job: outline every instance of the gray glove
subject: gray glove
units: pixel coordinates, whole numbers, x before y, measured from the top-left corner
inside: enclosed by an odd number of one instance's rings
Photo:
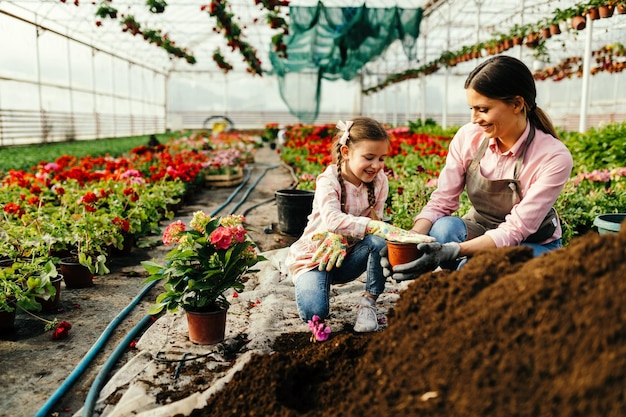
[[[460,251],[460,247],[458,243],[452,242],[443,244],[435,242],[436,243],[422,243],[418,245],[418,249],[424,254],[421,257],[414,261],[402,265],[398,265],[392,270],[387,257],[386,247],[380,251],[381,261],[381,265],[383,268],[383,273],[385,277],[391,277],[398,282],[413,279],[426,272],[434,270],[442,262],[454,260],[458,257]]]

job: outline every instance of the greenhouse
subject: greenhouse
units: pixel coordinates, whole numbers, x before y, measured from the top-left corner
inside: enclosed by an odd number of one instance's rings
[[[623,306],[626,295],[626,70],[626,0],[205,0],[0,0],[0,375],[0,415],[19,417],[216,416],[626,416],[626,317]],[[409,254],[402,261],[394,251],[398,247]]]

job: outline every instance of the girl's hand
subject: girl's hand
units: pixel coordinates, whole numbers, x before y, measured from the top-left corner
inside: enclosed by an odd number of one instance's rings
[[[322,241],[319,247],[313,257],[312,261],[315,262],[319,261],[320,262],[318,270],[323,271],[330,271],[335,267],[340,267],[347,254],[347,241],[344,236],[330,232],[320,232],[311,237],[316,241]]]
[[[366,234],[372,234],[387,240],[400,243],[413,243],[417,244],[422,243],[435,242],[434,238],[429,236],[417,233],[411,230],[405,230],[381,221],[373,220],[368,223],[366,230]]]

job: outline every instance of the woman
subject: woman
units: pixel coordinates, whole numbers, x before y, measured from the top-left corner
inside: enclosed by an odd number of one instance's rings
[[[553,206],[571,173],[573,162],[570,152],[559,139],[550,119],[537,105],[535,83],[531,73],[524,63],[510,56],[497,56],[483,62],[470,73],[465,83],[466,94],[472,117],[471,122],[461,127],[451,142],[445,166],[440,175],[437,189],[421,212],[416,216],[412,230],[434,237],[437,242],[417,245],[424,254],[418,260],[390,269],[384,248],[381,254],[384,274],[398,280],[410,279],[439,266],[448,269],[460,268],[468,258],[480,250],[517,245],[531,246],[534,256],[562,246],[560,222]],[[463,218],[450,216],[459,206],[459,197],[465,188],[473,207]]]

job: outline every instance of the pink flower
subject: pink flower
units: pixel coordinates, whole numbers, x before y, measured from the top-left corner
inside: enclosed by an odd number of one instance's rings
[[[179,234],[185,231],[186,226],[182,221],[178,220],[168,225],[164,232],[163,237],[163,244],[168,245],[178,242],[179,238],[178,237]]]
[[[327,340],[331,332],[330,327],[326,325],[324,321],[319,318],[321,317],[314,315],[311,320],[308,321],[308,325],[312,333],[311,341],[314,342]]]
[[[220,226],[213,231],[209,237],[211,243],[219,249],[224,249],[224,250],[229,248],[232,242],[233,237],[230,229],[222,226]]]
[[[229,228],[232,235],[235,240],[240,243],[244,241],[246,237],[246,231],[244,227],[240,225],[238,226]]]

